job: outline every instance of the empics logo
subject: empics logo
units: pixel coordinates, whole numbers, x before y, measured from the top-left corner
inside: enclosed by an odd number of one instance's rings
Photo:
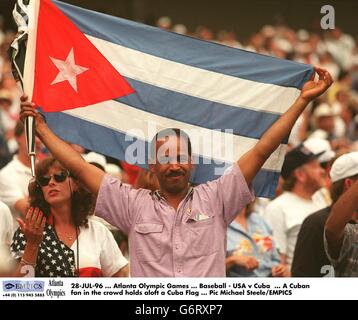
[[[44,292],[44,281],[3,281],[3,291],[6,292],[16,291],[21,292]]]

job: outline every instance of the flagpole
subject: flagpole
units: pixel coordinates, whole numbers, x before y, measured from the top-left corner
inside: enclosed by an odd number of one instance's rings
[[[35,164],[36,158],[35,139],[35,124],[34,117],[32,116],[27,116],[24,121],[24,128],[26,141],[27,153],[30,158],[31,170],[32,177],[35,177]],[[23,95],[23,92],[24,94],[20,81],[17,82],[19,88]]]
[[[31,166],[31,171],[32,177],[35,177],[35,162],[36,158],[35,145],[35,126],[34,117],[32,116],[27,116],[24,123],[25,128],[27,151],[30,158]]]
[[[38,9],[40,4],[39,0],[17,0],[13,12],[13,16],[18,28],[18,35],[12,44],[13,50],[13,57],[12,62],[15,69],[16,78],[19,80],[18,83],[19,88],[22,93],[28,94],[30,101],[32,98],[34,67],[35,45],[36,39],[37,19]],[[36,158],[35,145],[35,120],[33,116],[27,116],[24,121],[24,126],[26,141],[27,152],[30,159],[32,177],[35,177],[35,162]],[[20,51],[24,49],[23,44],[26,48],[25,61],[24,61],[21,69],[17,63],[16,58]]]
[[[37,18],[40,1],[38,0],[30,0],[27,7],[28,9],[28,37],[27,46],[24,69],[24,91],[29,95],[29,99],[32,99],[33,83],[35,59],[36,38],[37,22]],[[36,158],[35,145],[35,120],[33,116],[28,116],[24,121],[26,137],[27,148],[28,156],[30,157],[31,167],[31,172],[33,177],[35,177],[35,162]],[[30,64],[30,70],[28,69]]]

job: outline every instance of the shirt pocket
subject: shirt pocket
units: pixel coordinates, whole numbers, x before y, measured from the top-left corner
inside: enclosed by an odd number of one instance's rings
[[[196,220],[188,219],[185,224],[186,231],[186,235],[188,242],[188,248],[189,256],[192,257],[208,256],[218,251],[218,247],[217,231],[215,227],[215,216],[211,216],[204,220]]]
[[[154,262],[159,260],[162,256],[163,248],[162,243],[162,239],[164,224],[148,223],[136,223],[135,228],[136,253],[138,260],[142,262]]]

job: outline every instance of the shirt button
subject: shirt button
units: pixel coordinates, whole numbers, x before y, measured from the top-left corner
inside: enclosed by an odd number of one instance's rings
[[[182,270],[178,268],[177,271],[179,273],[183,272],[182,271]]]
[[[180,248],[179,245],[177,245],[174,247],[178,250]]]

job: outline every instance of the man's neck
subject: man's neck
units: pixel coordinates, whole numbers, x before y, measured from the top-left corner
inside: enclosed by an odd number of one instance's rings
[[[308,200],[312,200],[312,197],[313,195],[315,193],[310,190],[307,190],[307,188],[305,188],[305,186],[298,184],[297,183],[293,189],[292,188],[292,193],[293,193],[302,198]]]
[[[19,152],[17,155],[17,159],[25,166],[29,168],[31,168],[31,162],[30,157],[26,154],[28,153]]]
[[[179,206],[181,202],[186,196],[188,192],[190,187],[189,186],[179,193],[175,194],[169,193],[165,191],[161,190],[160,191],[161,194],[172,207],[173,207],[176,211]]]

